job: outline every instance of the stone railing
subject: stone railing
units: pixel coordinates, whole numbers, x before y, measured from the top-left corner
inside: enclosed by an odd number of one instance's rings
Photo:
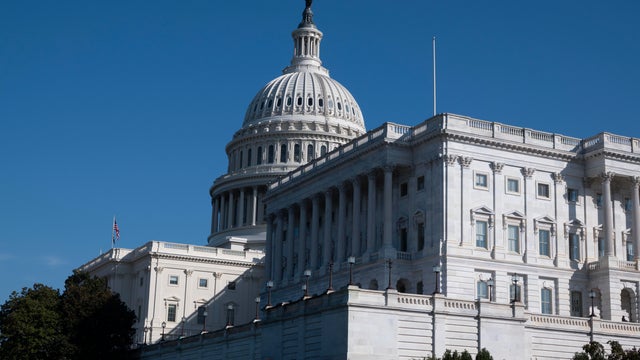
[[[557,316],[551,315],[531,314],[529,318],[528,325],[538,327],[544,327],[564,329],[569,329],[585,331],[589,331],[589,320],[585,318],[580,318]]]
[[[601,320],[602,321],[594,321],[594,332],[608,333],[613,334],[625,334],[637,336],[640,334],[640,323],[617,322]]]
[[[166,249],[172,255],[186,255],[208,257],[222,258],[230,260],[247,260],[251,261],[256,258],[260,258],[264,256],[263,251],[251,250],[244,251],[202,246],[198,246],[186,244],[175,243],[159,242],[159,253],[167,253],[161,249]]]
[[[612,259],[604,257],[597,261],[588,263],[588,271],[597,271],[606,268],[622,270],[631,271],[635,271],[639,270],[639,266],[638,262],[634,261],[628,261],[616,258]]]
[[[418,306],[422,308],[426,307],[430,307],[432,304],[431,297],[423,295],[411,294],[407,294],[403,293],[398,295],[396,300],[398,305],[403,306]]]
[[[619,150],[632,153],[640,153],[640,139],[625,137],[604,132],[584,140],[583,145],[584,150],[587,151],[601,147]]]

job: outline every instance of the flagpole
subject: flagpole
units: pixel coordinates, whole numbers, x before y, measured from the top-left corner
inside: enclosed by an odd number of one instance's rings
[[[436,114],[436,38],[437,37],[433,36],[432,41],[433,64],[433,116],[437,115]]]

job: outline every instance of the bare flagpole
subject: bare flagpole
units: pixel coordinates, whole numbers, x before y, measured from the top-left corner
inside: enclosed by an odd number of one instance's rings
[[[433,36],[432,41],[433,64],[433,114],[435,117],[436,113],[436,38],[437,37]]]

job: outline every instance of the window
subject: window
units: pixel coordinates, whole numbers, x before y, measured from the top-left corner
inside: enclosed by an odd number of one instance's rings
[[[297,105],[300,106],[302,105],[303,101],[302,97],[298,97],[297,100]]]
[[[570,297],[571,308],[570,311],[571,316],[576,316],[580,317],[583,316],[582,307],[582,293],[579,291],[572,291]]]
[[[237,168],[242,168],[243,166],[243,152],[244,151],[240,150],[239,155],[239,167]]]
[[[477,283],[477,298],[489,299],[488,298],[488,285],[486,281],[479,280]]]
[[[257,157],[256,161],[257,165],[261,165],[262,164],[263,150],[263,149],[260,145],[257,150]]]
[[[578,191],[577,189],[569,188],[567,190],[567,201],[572,202],[578,202]]]
[[[178,304],[168,304],[167,311],[167,321],[171,322],[175,322],[176,321],[177,305]]]
[[[408,184],[405,182],[400,184],[400,196],[406,196],[408,192]]]
[[[569,235],[569,254],[570,260],[579,261],[580,259],[580,239],[578,234],[572,233],[570,234]]]
[[[476,188],[480,188],[487,189],[488,187],[488,178],[487,174],[481,173],[475,173],[475,183],[474,183]]]
[[[519,179],[513,178],[507,178],[506,189],[507,193],[514,194],[520,194],[520,183]]]
[[[418,281],[416,285],[416,290],[417,294],[424,294],[424,286],[422,281]]]
[[[197,310],[197,324],[201,325],[205,323],[205,317],[206,307],[204,306],[199,306]]]
[[[629,261],[634,261],[634,247],[632,241],[628,240],[627,239],[626,246],[626,260]]]
[[[301,160],[301,149],[299,144],[295,144],[294,147],[294,161],[296,162],[300,162]]]
[[[268,152],[268,163],[270,164],[274,163],[275,153],[274,145],[269,145]]]
[[[550,199],[550,188],[549,184],[543,183],[538,183],[537,186],[537,196],[540,198]]]
[[[324,156],[327,152],[327,147],[324,145],[322,145],[321,148],[321,156]]]
[[[172,285],[178,285],[179,283],[179,277],[176,275],[170,275],[169,278],[169,284]]]
[[[627,212],[631,212],[633,208],[632,201],[630,198],[625,198],[624,201],[624,210]]]
[[[207,288],[208,286],[208,279],[204,278],[200,278],[198,284],[199,287],[202,288]]]
[[[252,164],[252,149],[248,149],[247,152],[247,166],[251,166]]]
[[[598,253],[599,257],[604,257],[605,255],[605,239],[601,237],[599,237],[598,240]]]
[[[279,108],[281,107],[282,103],[282,99],[280,98],[278,98],[276,102],[276,107]]]
[[[289,106],[293,105],[292,104],[292,99],[291,97],[287,97],[286,105]]]
[[[282,163],[286,163],[287,161],[287,146],[286,144],[282,144],[280,147],[280,162]]]
[[[476,221],[476,246],[479,247],[483,248],[487,248],[487,235],[488,223],[485,221]]]
[[[144,284],[144,277],[140,277],[139,281],[139,285],[141,288]]]
[[[402,252],[406,252],[408,248],[408,244],[407,240],[408,234],[407,229],[408,228],[404,227],[400,229],[400,249],[398,249]]]
[[[419,176],[417,179],[417,190],[419,191],[424,189],[425,185],[425,180],[424,176]]]
[[[542,288],[541,291],[541,310],[542,314],[552,314],[552,290],[548,288]]]
[[[597,207],[601,207],[602,205],[602,195],[601,193],[597,193],[596,196],[596,205]]]
[[[508,250],[514,252],[519,253],[520,251],[520,231],[519,226],[513,225],[508,225]]]
[[[538,234],[539,242],[539,254],[545,256],[550,256],[550,231],[548,230],[539,230]]]
[[[314,146],[310,144],[307,147],[307,162],[311,162],[314,158]]]
[[[420,251],[424,249],[425,241],[424,230],[425,232],[425,227],[424,223],[418,223],[417,230],[418,234],[417,232],[418,251]]]
[[[309,106],[313,106],[313,98],[309,97],[308,100],[307,105]]]
[[[318,103],[319,107],[323,107],[323,100],[321,97],[319,100],[318,98]]]
[[[236,283],[235,281],[231,281],[229,282],[228,283],[228,287],[227,285],[228,290],[235,290],[236,288]]]

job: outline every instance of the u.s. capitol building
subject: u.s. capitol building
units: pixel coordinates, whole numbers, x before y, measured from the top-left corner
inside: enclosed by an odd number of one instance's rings
[[[415,126],[388,123],[366,132],[362,110],[347,89],[329,76],[320,59],[321,33],[314,22],[309,0],[299,25],[293,32],[294,56],[284,73],[261,89],[250,103],[242,126],[227,145],[228,171],[211,186],[212,224],[207,246],[151,242],[135,250],[115,249],[80,268],[105,277],[138,314],[137,339],[139,350],[141,358],[185,359],[200,358],[249,359],[414,359],[443,354],[446,349],[475,352],[486,347],[496,359],[568,359],[590,340],[617,340],[626,348],[640,343],[639,304],[640,192],[640,139],[604,133],[582,139],[451,114],[439,114]]]

